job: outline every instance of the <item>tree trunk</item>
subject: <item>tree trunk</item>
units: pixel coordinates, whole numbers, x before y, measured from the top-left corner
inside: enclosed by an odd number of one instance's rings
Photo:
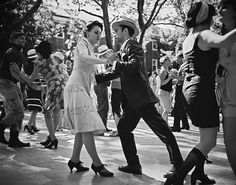
[[[109,19],[108,8],[107,9],[109,0],[106,0],[105,2],[104,0],[102,6],[103,14],[104,28],[106,40],[106,45],[107,43],[108,48],[112,49],[112,40],[111,31]]]

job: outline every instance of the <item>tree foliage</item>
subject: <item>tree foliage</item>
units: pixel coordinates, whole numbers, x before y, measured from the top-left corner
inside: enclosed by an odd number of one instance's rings
[[[21,1],[19,0],[2,0],[0,6],[0,42],[2,43],[2,47],[0,49],[0,58],[2,58],[2,56],[5,51],[8,47],[9,45],[9,41],[8,41],[10,33],[14,30],[19,29],[24,29],[24,24],[32,18],[32,16],[37,10],[42,2],[42,0],[36,0],[38,1],[30,0]],[[26,25],[25,30],[27,27]]]

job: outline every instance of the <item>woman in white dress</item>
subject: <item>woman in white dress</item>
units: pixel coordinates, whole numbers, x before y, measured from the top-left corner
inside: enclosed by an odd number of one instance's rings
[[[93,49],[95,45],[100,41],[101,34],[103,27],[101,23],[96,20],[88,25],[83,38],[79,39],[76,47],[74,53],[74,63],[73,70],[66,85],[64,92],[64,106],[65,110],[64,117],[65,121],[70,125],[71,129],[74,129],[76,133],[75,136],[74,146],[72,156],[68,163],[71,172],[74,167],[79,171],[86,171],[89,169],[83,166],[80,160],[80,155],[83,144],[84,144],[87,151],[92,159],[92,163],[91,167],[96,174],[98,173],[102,176],[108,177],[113,176],[113,173],[107,170],[102,163],[97,153],[93,135],[94,131],[101,130],[105,129],[104,125],[92,101],[90,93],[91,91],[91,86],[94,79],[95,65],[98,64],[104,64],[108,63],[107,59],[100,59],[95,56]]]

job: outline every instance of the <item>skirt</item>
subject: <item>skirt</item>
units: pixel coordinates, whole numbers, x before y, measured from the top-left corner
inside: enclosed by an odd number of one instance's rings
[[[39,91],[29,88],[27,90],[27,99],[26,97],[27,109],[30,111],[36,111],[41,112],[42,110],[41,94],[41,93],[40,89]]]
[[[67,84],[64,91],[64,110],[65,108],[64,116],[64,120],[69,126],[73,131],[74,129],[76,133],[88,132],[99,131],[104,131],[105,127],[95,107],[91,98],[87,92],[84,87],[78,84]]]
[[[212,86],[207,83],[205,83],[201,82],[200,78],[194,75],[188,75],[190,76],[186,76],[183,86],[184,102],[185,107],[192,122],[192,124],[200,128],[209,128],[218,127],[220,123],[219,116],[219,108],[216,99],[214,86]]]

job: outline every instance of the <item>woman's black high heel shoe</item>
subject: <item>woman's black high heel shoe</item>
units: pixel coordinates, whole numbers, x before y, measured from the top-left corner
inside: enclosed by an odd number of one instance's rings
[[[35,132],[39,132],[39,131],[36,127],[32,125],[31,127],[31,131],[32,130]]]
[[[31,128],[27,125],[24,126],[24,131],[27,130],[29,134],[33,135],[34,133],[33,129],[32,131]]]
[[[40,142],[41,145],[46,146],[51,142],[50,136],[47,136],[47,137],[46,141],[42,142]]]
[[[177,178],[176,173],[175,175],[174,173],[170,175],[165,182],[164,185],[183,185],[183,179],[181,182],[181,180]]]
[[[78,172],[87,171],[90,169],[88,167],[84,167],[82,164],[84,163],[80,161],[76,163],[75,163],[70,160],[68,161],[68,165],[72,173],[73,168],[75,167],[76,168]]]
[[[207,175],[203,174],[204,175],[199,175],[193,172],[191,175],[191,185],[196,185],[196,182],[197,180],[201,182],[200,184],[209,185],[214,184],[217,182],[213,179],[209,179]]]
[[[56,139],[52,140],[51,141],[48,145],[45,145],[45,149],[46,148],[50,149],[54,146],[56,150],[58,145],[58,140]]]
[[[98,172],[100,175],[100,176],[107,177],[112,177],[114,174],[106,169],[104,166],[105,165],[101,165],[97,167],[92,164],[91,167],[94,172],[95,172],[96,176]]]

